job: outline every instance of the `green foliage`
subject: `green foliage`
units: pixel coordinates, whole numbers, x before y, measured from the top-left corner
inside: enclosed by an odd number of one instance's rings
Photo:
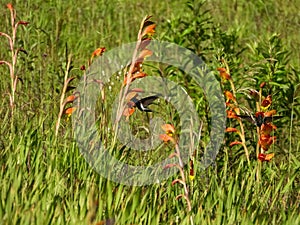
[[[102,220],[114,218],[117,224],[190,224],[189,216],[194,217],[194,224],[299,224],[300,163],[299,134],[299,103],[300,79],[299,56],[299,37],[296,6],[279,1],[249,3],[245,1],[190,1],[184,4],[179,1],[133,1],[84,1],[78,4],[72,1],[36,1],[15,1],[18,18],[31,23],[17,33],[16,47],[24,49],[20,54],[17,63],[17,74],[20,80],[17,87],[15,112],[12,118],[8,96],[10,81],[8,69],[0,64],[1,81],[0,86],[1,99],[0,106],[0,224],[95,224]],[[261,181],[257,180],[258,163],[253,157],[249,166],[243,156],[243,152],[225,146],[221,148],[215,163],[205,171],[196,170],[195,179],[187,181],[192,208],[190,215],[186,211],[186,202],[182,199],[174,199],[183,192],[181,185],[170,183],[180,175],[145,187],[129,187],[114,183],[100,176],[87,163],[74,142],[70,120],[63,116],[58,137],[55,136],[55,125],[59,109],[59,103],[68,56],[72,55],[72,68],[69,75],[81,78],[82,72],[79,68],[86,63],[94,49],[103,46],[109,49],[124,43],[135,41],[139,23],[145,14],[152,14],[158,25],[157,34],[159,39],[174,42],[191,50],[203,58],[217,77],[216,68],[222,66],[222,59],[227,61],[242,105],[253,110],[254,104],[248,93],[249,89],[257,89],[261,82],[268,82],[264,94],[273,94],[274,108],[285,118],[277,124],[277,141],[274,147],[275,157],[271,162],[263,163],[261,168]],[[204,126],[198,151],[202,152],[209,139],[210,123],[209,108],[203,91],[193,79],[189,78],[178,69],[166,66],[150,70],[156,75],[166,77],[183,86],[191,97]],[[1,5],[0,12],[3,18],[0,24],[0,32],[7,32],[10,28],[9,10]],[[105,128],[111,125],[106,123],[108,104],[99,109],[99,124]],[[10,57],[6,40],[0,36],[0,60]],[[106,136],[107,130],[100,131],[106,145],[112,144],[112,136]],[[253,142],[254,136],[249,125],[247,143]],[[110,146],[115,152],[122,147]],[[166,115],[172,115],[172,109],[168,109]],[[118,94],[116,86],[111,95]],[[186,165],[186,177],[190,170]],[[274,35],[278,29],[281,35]],[[123,152],[116,152],[123,158]]]

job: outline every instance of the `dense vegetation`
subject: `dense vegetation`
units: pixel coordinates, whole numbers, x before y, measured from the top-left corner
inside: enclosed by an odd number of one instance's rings
[[[299,208],[300,202],[300,128],[299,88],[300,78],[300,38],[299,34],[300,18],[300,5],[298,0],[284,1],[275,0],[267,1],[191,1],[184,3],[180,1],[83,1],[79,3],[70,1],[16,1],[10,5],[2,4],[0,10],[2,17],[0,25],[0,91],[1,95],[0,130],[0,224],[106,224],[102,221],[112,217],[118,224],[300,224]],[[113,182],[101,176],[89,166],[79,149],[73,135],[71,118],[62,114],[57,136],[56,129],[61,107],[62,95],[69,96],[72,92],[72,86],[76,86],[85,73],[82,66],[88,68],[91,55],[98,47],[105,47],[107,52],[125,43],[137,41],[140,23],[148,15],[153,15],[151,19],[156,25],[154,40],[173,42],[190,50],[201,57],[214,74],[226,96],[227,110],[243,113],[262,111],[263,106],[283,117],[273,122],[277,128],[272,130],[272,135],[277,139],[266,144],[265,150],[269,155],[259,156],[259,147],[263,145],[256,126],[228,115],[227,127],[244,130],[240,134],[233,129],[226,133],[215,162],[205,170],[197,169],[197,163],[210,140],[211,122],[210,108],[202,89],[180,70],[164,65],[149,65],[148,70],[152,75],[165,77],[183,86],[193,101],[202,125],[201,141],[196,148],[194,179],[190,179],[190,164],[183,168],[189,199],[175,198],[185,192],[181,184],[171,185],[174,180],[183,176],[179,173],[166,180],[147,186],[127,186]],[[99,110],[100,133],[107,147],[134,165],[138,159],[153,162],[145,156],[130,153],[130,149],[116,143],[113,137],[105,128],[111,125],[107,120],[111,102],[119,92],[122,82],[116,78],[113,85],[106,86],[107,100]],[[20,21],[13,46],[18,53],[13,76],[6,61],[13,64],[11,46],[3,32],[12,36],[11,13],[16,10],[16,23]],[[179,120],[174,108],[167,105],[166,121],[176,126]],[[140,113],[135,118],[134,126],[146,120],[144,114]],[[175,149],[172,143],[163,144],[168,155]],[[75,77],[65,91],[63,86],[68,77]],[[165,106],[161,103],[153,106],[154,111]],[[268,95],[272,98],[269,104],[263,105]]]

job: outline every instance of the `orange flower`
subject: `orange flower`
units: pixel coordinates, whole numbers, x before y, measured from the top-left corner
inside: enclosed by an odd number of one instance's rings
[[[148,23],[153,23],[144,28],[143,32],[142,33],[142,37],[146,36],[144,35],[152,36],[155,32],[156,24],[149,21]]]
[[[276,154],[272,153],[268,154],[260,153],[258,156],[258,160],[262,161],[262,162],[266,161],[270,161],[274,156]]]
[[[259,144],[263,150],[267,151],[271,145],[275,142],[276,138],[275,136],[270,136],[270,134],[261,134],[260,137]]]
[[[228,127],[228,129],[227,127],[225,131],[228,132],[238,132],[236,133],[240,132],[235,128],[231,127]]]
[[[166,142],[170,141],[174,143],[175,143],[175,142],[174,138],[166,134],[160,134],[159,137],[162,141]]]
[[[75,107],[71,107],[67,108],[64,112],[66,115],[71,116],[72,114],[76,109]]]
[[[143,72],[138,72],[134,74],[133,75],[133,76],[129,78],[130,77],[126,76],[123,83],[125,84],[123,85],[125,85],[132,82],[136,79],[138,78],[142,78],[146,76],[147,76],[147,74]]]
[[[123,112],[123,116],[129,117],[130,116],[135,112],[135,108],[133,107],[128,107],[126,108],[125,108]]]
[[[13,5],[10,3],[9,3],[6,5],[9,10],[13,10]]]
[[[102,48],[98,48],[92,53],[92,57],[90,58],[94,58],[96,56],[100,56],[105,52],[106,48],[104,47],[100,47]]]
[[[143,49],[140,53],[138,59],[138,61],[142,61],[143,59],[152,55],[153,53],[151,50],[147,49]]]
[[[161,126],[164,131],[168,134],[174,134],[175,133],[175,129],[173,125],[171,124],[165,124]]]
[[[166,133],[167,134],[160,134],[159,137],[162,141],[166,142],[170,141],[175,144],[176,142],[174,138],[172,137],[175,132],[175,129],[173,125],[171,124],[165,124],[161,126],[162,128]]]
[[[66,102],[70,103],[68,102],[72,102],[78,97],[74,95],[71,95],[67,97],[65,101]]]
[[[226,110],[227,116],[227,118],[231,118],[238,119],[239,118],[236,113],[237,112],[235,112],[231,110]]]
[[[236,100],[232,93],[229,91],[225,91],[225,93],[224,93],[226,97],[226,102],[229,102],[231,100],[234,102],[236,102]]]
[[[265,118],[266,117],[270,117],[275,115],[276,114],[276,110],[271,110],[264,113]]]
[[[225,68],[217,68],[217,69],[219,72],[222,79],[227,80],[231,79],[231,78],[230,74],[228,74]]]
[[[266,134],[270,134],[273,130],[277,129],[277,127],[271,123],[266,123],[268,124],[262,124],[261,129],[261,134],[268,135]]]
[[[270,106],[272,102],[272,98],[271,95],[268,95],[262,102],[261,107],[265,110]]]

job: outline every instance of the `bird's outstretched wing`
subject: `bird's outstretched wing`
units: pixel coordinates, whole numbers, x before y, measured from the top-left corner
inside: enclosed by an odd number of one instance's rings
[[[264,117],[264,123],[268,123],[274,121],[272,120],[276,120],[282,118],[283,118],[283,116],[272,116],[268,117]]]
[[[239,117],[248,121],[249,122],[250,122],[255,125],[256,125],[256,122],[253,116],[243,115],[236,115]]]

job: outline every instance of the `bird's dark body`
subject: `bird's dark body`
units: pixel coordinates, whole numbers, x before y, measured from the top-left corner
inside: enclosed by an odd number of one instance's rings
[[[148,108],[147,107],[151,104],[158,98],[159,98],[156,94],[155,96],[151,96],[143,98],[139,100],[135,98],[131,99],[132,103],[133,101],[135,105],[140,111],[147,112],[152,112],[152,110]]]

